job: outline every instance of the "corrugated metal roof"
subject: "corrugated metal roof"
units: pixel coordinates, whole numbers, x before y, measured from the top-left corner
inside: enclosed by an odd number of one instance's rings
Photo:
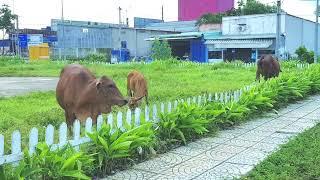
[[[258,34],[254,35],[223,35],[216,37],[211,38],[209,37],[205,39],[265,39],[263,38],[267,39],[276,38],[276,34]]]
[[[205,44],[214,46],[214,48],[266,48],[270,47],[273,43],[273,40],[271,39],[246,39],[238,40],[234,39],[232,40],[207,40],[205,43]]]
[[[204,38],[205,39],[210,38],[217,37],[221,36],[221,32],[213,31],[211,32],[190,32],[177,34],[173,34],[161,35],[154,37],[146,39],[147,40],[154,40],[158,38],[159,39],[173,40],[184,39],[195,39],[199,38],[203,36]]]

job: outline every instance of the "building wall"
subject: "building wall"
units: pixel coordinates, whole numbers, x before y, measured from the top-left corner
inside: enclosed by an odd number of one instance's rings
[[[58,54],[65,53],[69,56],[78,56],[82,57],[88,54],[98,52],[101,50],[105,51],[107,49],[119,49],[120,45],[119,38],[119,28],[115,27],[93,27],[89,26],[69,25],[64,25],[64,37],[63,34],[63,28],[61,25],[57,25],[57,31],[58,41],[55,47],[57,49],[62,48],[66,49],[60,53],[58,49],[53,53]],[[126,41],[131,56],[146,56],[150,55],[152,42],[144,40],[152,36],[155,36],[172,33],[173,32],[158,31],[141,29],[127,28],[122,28],[120,38],[121,36],[121,41]]]
[[[268,14],[266,15],[253,15],[245,16],[225,17],[223,18],[222,27],[222,34],[226,36],[239,35],[250,35],[271,34],[276,34],[276,14]]]
[[[285,50],[291,54],[292,55],[294,55],[296,49],[300,46],[304,45],[307,49],[312,50],[314,50],[315,36],[315,23],[310,21],[295,17],[294,16],[286,15],[285,22],[286,28],[285,32],[286,36],[285,45]],[[320,52],[320,43],[319,41],[318,49]],[[319,25],[319,30],[320,28],[320,23]],[[319,38],[320,36],[320,31],[319,33]]]
[[[146,26],[146,29],[155,30],[167,31],[180,32],[191,32],[198,31],[198,27],[196,25],[196,21],[174,21],[172,22],[154,23],[150,24]]]
[[[178,3],[178,17],[179,21],[184,21],[195,20],[199,18],[201,16],[206,13],[215,13],[224,12],[234,7],[234,0],[183,0],[179,0]]]
[[[98,28],[81,26],[63,25],[65,26],[58,25],[57,34],[58,40],[57,47],[60,48],[64,47],[67,48],[112,48],[111,40],[112,32],[110,28]],[[63,34],[63,30],[64,28],[64,32]]]
[[[151,49],[152,41],[146,41],[145,39],[155,36],[166,34],[169,34],[169,32],[155,31],[146,30],[142,29],[135,29],[129,28],[131,29],[122,29],[121,32],[121,36],[120,40],[122,41],[126,41],[127,43],[127,48],[128,48],[130,52],[130,56],[138,56],[138,57],[150,55],[151,51]],[[112,48],[117,49],[120,47],[119,38],[119,29],[117,28],[112,28]]]

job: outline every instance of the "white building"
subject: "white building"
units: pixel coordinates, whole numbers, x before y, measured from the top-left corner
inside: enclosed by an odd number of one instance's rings
[[[222,21],[222,34],[219,38],[209,39],[205,43],[210,51],[217,51],[224,55],[217,54],[217,56],[224,57],[224,59],[242,59],[248,61],[255,60],[264,54],[275,54],[275,49],[277,26],[277,14],[261,14],[259,15],[236,16],[232,17],[224,17]],[[282,58],[286,58],[288,54],[294,56],[297,48],[303,45],[310,50],[314,50],[315,36],[315,22],[314,22],[284,13],[281,16],[281,25],[279,53]],[[320,50],[320,40],[319,42],[319,52]],[[319,36],[320,38],[320,31]]]

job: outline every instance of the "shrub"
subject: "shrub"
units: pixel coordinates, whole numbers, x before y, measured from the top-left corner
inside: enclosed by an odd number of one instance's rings
[[[148,147],[152,145],[154,141],[154,133],[152,129],[151,130],[152,124],[150,123],[146,123],[142,125],[137,127],[133,127],[127,131],[125,133],[119,129],[112,129],[111,126],[104,123],[100,130],[92,133],[88,133],[89,138],[93,141],[93,143],[90,148],[91,153],[95,154],[95,158],[97,163],[99,175],[105,176],[107,174],[111,174],[112,170],[116,168],[119,162],[125,160],[134,154],[134,150],[135,150],[139,147]]]
[[[87,55],[84,59],[84,61],[91,62],[110,62],[110,58],[109,60],[105,54],[98,53],[95,53]]]
[[[300,61],[308,63],[310,63],[310,64],[314,62],[314,52],[312,51],[308,51],[305,46],[301,46],[294,52],[299,56],[297,57],[301,60]]]
[[[168,42],[166,41],[155,40],[152,45],[152,50],[151,48],[152,53],[151,58],[155,60],[162,60],[171,59],[172,55],[172,51],[170,46]]]
[[[5,180],[10,179],[41,179],[45,180],[58,179],[91,179],[85,175],[85,171],[89,169],[93,166],[93,160],[90,156],[86,155],[81,152],[76,152],[72,147],[68,145],[63,148],[53,151],[49,150],[52,149],[43,142],[36,147],[36,151],[33,155],[29,155],[28,149],[24,151],[24,158],[20,162],[18,166],[14,168],[11,167],[1,168],[0,178]]]
[[[204,134],[208,132],[207,128],[211,120],[205,118],[205,110],[198,106],[194,105],[180,104],[177,109],[173,112],[168,114],[160,114],[160,120],[157,124],[156,132],[159,138],[164,141],[171,142],[182,142],[185,144],[190,140],[195,138],[196,136]]]

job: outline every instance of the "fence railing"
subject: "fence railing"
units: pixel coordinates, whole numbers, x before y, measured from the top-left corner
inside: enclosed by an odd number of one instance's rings
[[[138,108],[133,112],[127,110],[126,114],[118,111],[116,114],[110,113],[105,121],[101,115],[98,117],[96,129],[100,129],[104,121],[113,126],[114,116],[115,118],[117,128],[123,128],[126,123],[132,124],[133,119],[135,125],[141,125],[141,120],[144,116],[145,121],[152,121],[157,122],[159,119],[159,113],[171,113],[180,103],[195,104],[201,105],[207,101],[212,102],[212,101],[224,103],[231,102],[231,101],[238,102],[244,91],[248,91],[254,85],[250,85],[235,91],[230,91],[211,94],[206,94],[195,97],[177,100],[173,102],[164,103],[160,103],[160,109],[159,105],[145,106],[143,110]],[[55,133],[55,129],[53,125],[49,124],[45,130],[45,143],[55,149],[64,146],[69,143],[78,150],[80,145],[90,142],[90,140],[87,135],[81,136],[81,125],[79,121],[74,121],[72,138],[68,136],[68,130],[66,122],[61,123],[58,129],[58,133]],[[12,133],[11,140],[11,150],[10,154],[5,154],[5,137],[0,134],[0,165],[17,162],[22,159],[23,155],[22,148],[22,140],[20,131],[17,130]],[[29,134],[28,143],[26,146],[31,154],[35,152],[35,148],[39,142],[39,130],[36,128],[32,128]],[[85,123],[84,132],[93,132],[92,118],[88,118]],[[308,68],[311,66],[307,64],[297,64],[297,68]],[[55,143],[55,134],[58,134],[58,143]],[[251,67],[256,64],[248,64],[244,67]],[[134,120],[132,116],[134,114]]]
[[[112,64],[108,62],[85,62],[88,64],[94,64],[107,65],[105,66],[124,64],[128,65],[141,64],[148,64],[151,62],[145,62],[143,61],[139,62],[135,62],[129,61],[131,62],[124,62],[114,63]],[[213,66],[218,64],[220,63],[203,63],[188,61],[183,61],[179,62],[178,66],[183,67],[185,67],[191,65],[202,66],[204,67],[209,66]],[[237,63],[232,62],[231,63],[227,63],[225,64],[236,66],[234,67],[251,68],[255,67],[258,65],[255,63],[241,63],[235,62]],[[310,66],[310,64],[306,63],[297,63],[294,65],[298,68],[309,68]],[[64,61],[60,60],[56,60],[52,62],[54,62],[60,64],[67,64],[72,62],[74,61],[67,61],[69,60]],[[160,64],[165,64],[165,62],[163,62],[159,61]]]
[[[194,104],[201,105],[208,101],[214,101],[224,103],[235,101],[235,102],[239,101],[243,92],[248,90],[253,86],[251,85],[235,91],[229,91],[220,93],[206,94],[189,98],[177,100],[173,102],[164,103],[160,103],[160,107],[156,104],[150,107],[145,105],[144,110],[137,108],[133,114],[129,108],[126,113],[120,111],[115,114],[111,113],[107,116],[106,121],[102,116],[98,116],[96,130],[100,129],[104,121],[111,125],[115,124],[119,129],[124,129],[125,125],[133,123],[140,126],[143,116],[146,122],[150,121],[157,122],[159,119],[159,113],[171,113],[181,103]],[[81,128],[83,128],[78,120],[74,121],[72,136],[68,136],[68,128],[65,122],[61,123],[58,129],[56,130],[53,125],[49,124],[46,128],[44,141],[47,145],[51,146],[52,150],[62,147],[69,143],[78,150],[80,145],[90,142],[90,140],[86,134],[93,131],[93,126],[92,119],[88,118],[85,123],[84,129],[85,135],[81,137]],[[17,130],[12,133],[11,140],[11,150],[10,154],[5,154],[5,137],[0,134],[0,165],[17,162],[23,158],[21,131]],[[31,128],[28,139],[28,144],[24,147],[28,149],[30,154],[33,154],[39,142],[39,130],[36,128]],[[59,141],[56,143],[55,138]],[[115,119],[116,123],[113,123]],[[58,137],[55,136],[57,133]],[[54,132],[58,131],[58,133]]]

